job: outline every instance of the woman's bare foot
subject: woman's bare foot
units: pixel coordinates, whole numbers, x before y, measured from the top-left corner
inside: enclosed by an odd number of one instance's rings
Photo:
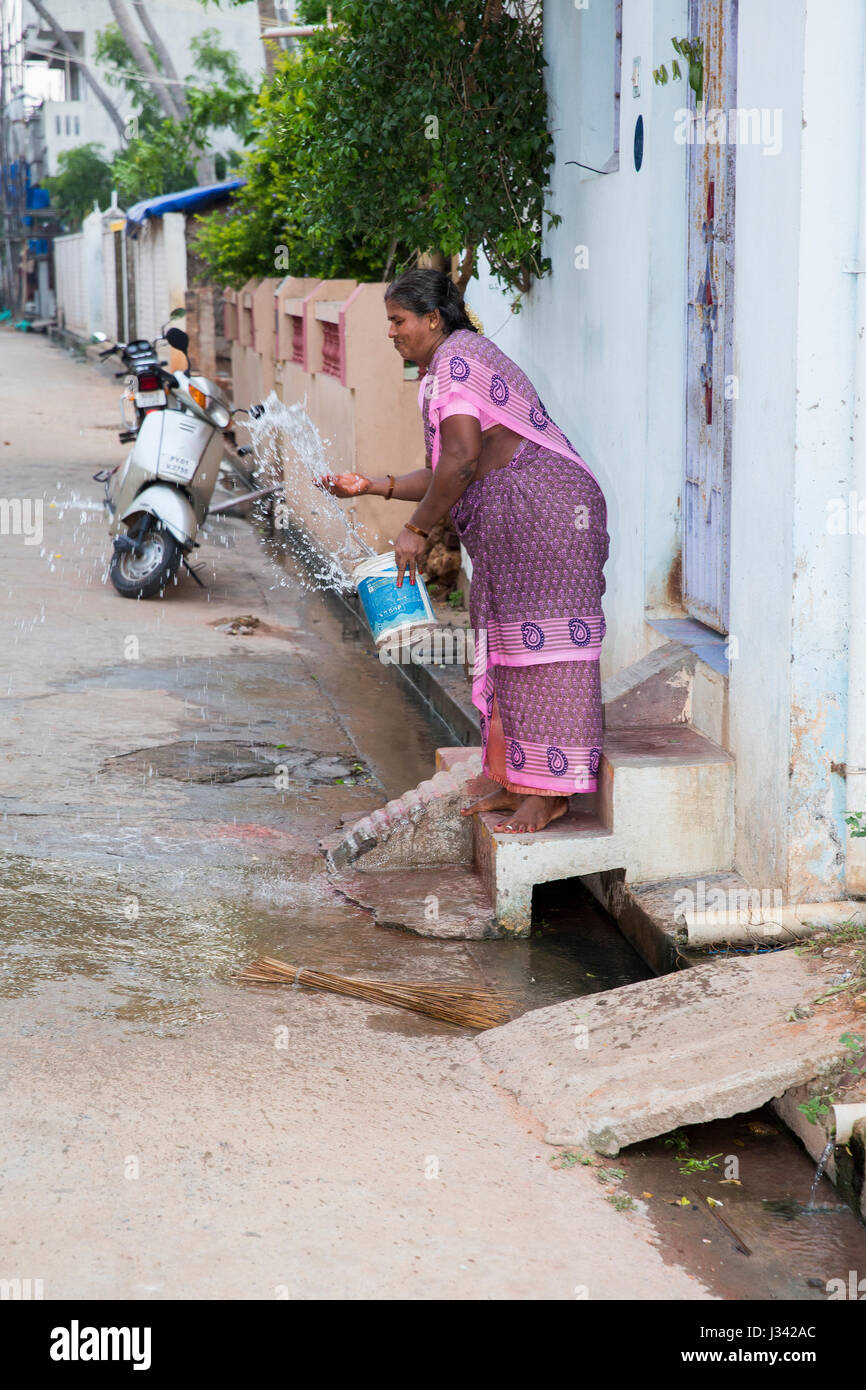
[[[468,816],[483,812],[495,810],[513,810],[520,803],[520,798],[500,787],[480,798],[461,811],[461,816]]]
[[[568,799],[564,797],[556,797],[529,795],[520,802],[507,822],[498,823],[493,829],[498,832],[530,833],[544,829],[548,825],[565,814],[568,808]]]

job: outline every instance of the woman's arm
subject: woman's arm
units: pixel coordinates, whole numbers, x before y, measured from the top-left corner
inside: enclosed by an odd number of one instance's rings
[[[411,525],[428,532],[446,515],[475,477],[481,450],[481,433],[479,421],[472,416],[454,415],[446,418],[441,425],[441,450],[438,462],[428,486],[411,519]],[[402,586],[404,574],[408,568],[411,583],[415,583],[418,565],[426,547],[425,538],[404,527],[397,539],[395,553],[398,572],[398,587]]]
[[[319,486],[338,497],[347,498],[368,495],[387,497],[391,477],[380,479],[353,473],[335,475],[326,475],[319,479]],[[394,478],[394,488],[391,495],[393,500],[417,502],[423,498],[428,488],[431,475],[427,468]]]
[[[405,475],[395,477],[392,495],[393,500],[417,502],[423,498],[429,486],[431,475],[430,470],[424,468]],[[368,495],[387,497],[390,481],[390,476],[383,479],[369,479],[370,485]]]
[[[470,415],[452,415],[442,421],[440,458],[421,502],[410,520],[422,530],[430,530],[452,507],[474,479],[481,451],[481,432],[478,420]]]

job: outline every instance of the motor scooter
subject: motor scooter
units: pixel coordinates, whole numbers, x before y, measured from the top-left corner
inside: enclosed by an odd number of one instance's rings
[[[116,591],[126,598],[143,599],[163,594],[182,564],[198,583],[202,582],[187,558],[198,545],[197,536],[207,516],[278,492],[282,485],[256,489],[254,476],[238,462],[252,450],[235,446],[234,457],[226,454],[226,444],[235,444],[232,420],[244,412],[255,418],[265,410],[262,405],[233,409],[220,385],[193,372],[187,353],[189,338],[184,331],[172,325],[164,329],[161,338],[185,356],[187,368],[171,372],[159,358],[155,342],[144,340],[114,344],[99,354],[102,359],[118,353],[125,367],[126,388],[122,402],[123,426],[119,438],[134,445],[124,461],[113,469],[100,471],[93,478],[105,484],[105,500],[114,546],[108,574]],[[215,507],[210,506],[222,467],[236,473],[248,492]],[[106,341],[105,334],[95,334],[97,341]]]

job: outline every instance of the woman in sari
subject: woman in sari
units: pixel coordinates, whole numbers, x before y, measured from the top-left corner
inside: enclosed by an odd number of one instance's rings
[[[379,495],[419,503],[394,545],[400,580],[415,582],[430,530],[449,512],[472,563],[470,618],[477,646],[471,699],[480,712],[485,772],[497,787],[463,812],[507,811],[495,830],[523,834],[538,831],[567,812],[569,796],[595,790],[603,740],[599,657],[605,626],[601,605],[609,544],[604,496],[590,470],[549,416],[526,374],[471,323],[460,293],[450,277],[434,269],[416,269],[395,280],[385,293],[390,338],[404,360],[418,363],[423,375],[419,392],[426,444],[426,468],[403,476],[372,480],[353,473],[327,479],[326,486],[337,496]]]

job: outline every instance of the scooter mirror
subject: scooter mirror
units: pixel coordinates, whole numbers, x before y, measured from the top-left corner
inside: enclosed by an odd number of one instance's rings
[[[174,327],[169,327],[165,334],[165,340],[173,347],[182,352],[186,353],[189,345],[189,335],[184,331]]]

